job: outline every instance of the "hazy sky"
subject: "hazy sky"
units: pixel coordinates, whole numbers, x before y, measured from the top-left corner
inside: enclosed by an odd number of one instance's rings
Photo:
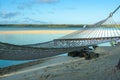
[[[91,24],[96,22],[107,17],[109,13],[113,11],[119,4],[120,6],[120,0],[0,0],[0,24],[5,24],[3,23],[11,24],[9,23],[16,24],[21,23],[28,24],[26,23],[35,24]],[[113,17],[116,22],[120,22],[120,9]]]

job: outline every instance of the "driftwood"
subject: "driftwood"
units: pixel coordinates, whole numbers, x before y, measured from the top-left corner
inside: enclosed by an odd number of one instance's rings
[[[99,56],[99,54],[98,53],[90,52],[92,51],[88,48],[89,49],[83,49],[80,51],[73,51],[68,53],[68,56],[75,57],[85,57],[86,60],[89,60],[93,58],[98,58]]]

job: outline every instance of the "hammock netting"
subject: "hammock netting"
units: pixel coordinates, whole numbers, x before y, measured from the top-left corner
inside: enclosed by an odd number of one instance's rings
[[[111,13],[107,18],[96,23],[92,25],[87,25],[82,28],[79,30],[67,35],[60,38],[56,39],[53,40],[48,42],[42,43],[33,44],[20,46],[16,45],[8,44],[4,43],[0,43],[0,59],[15,60],[25,60],[36,59],[48,57],[53,56],[60,54],[61,54],[72,51],[79,50],[80,50],[85,47],[96,45],[101,43],[108,42],[115,40],[119,40],[120,38],[120,25],[116,24],[116,23],[112,17],[115,12],[120,8],[120,5],[116,10]]]

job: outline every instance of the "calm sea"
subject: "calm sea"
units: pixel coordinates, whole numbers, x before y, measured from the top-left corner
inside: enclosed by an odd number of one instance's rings
[[[52,27],[48,28],[50,27],[46,28],[48,27],[42,27],[38,28],[40,27],[35,28],[31,27],[16,27],[18,26],[14,27],[8,26],[6,27],[2,26],[4,27],[0,27],[0,42],[11,43],[11,44],[22,45],[31,44],[40,43],[48,41],[59,38],[77,30],[79,30],[82,28],[76,28],[72,27],[68,28],[55,28],[57,27],[51,28]],[[9,66],[23,63],[31,61],[31,60],[24,61],[20,61],[6,60],[0,60],[0,68]]]
[[[0,42],[11,43],[11,44],[22,45],[31,44],[40,43],[48,41],[59,38],[63,36],[76,30],[78,30],[81,28],[73,28],[75,27],[67,28],[59,28],[53,27],[55,28],[39,27],[41,28],[37,27],[37,28],[30,27],[24,28],[26,27],[16,27],[18,26],[14,27],[9,26],[5,27],[4,26],[0,27]],[[32,60],[23,61],[19,61],[7,60],[0,60],[0,68],[9,66],[23,63],[30,61]]]

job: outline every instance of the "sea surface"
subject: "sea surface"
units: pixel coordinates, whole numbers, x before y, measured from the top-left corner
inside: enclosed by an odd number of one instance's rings
[[[52,27],[54,28],[50,27],[35,27],[37,28],[31,27],[21,27],[15,26],[17,27],[13,26],[15,27],[9,26],[1,26],[0,29],[0,42],[8,43],[18,45],[22,45],[31,44],[40,43],[48,41],[59,38],[65,36],[65,35],[80,29],[81,28],[76,28],[72,27],[68,28],[62,28],[58,27],[60,28]],[[14,65],[23,63],[28,62],[33,60],[22,61],[6,60],[0,60],[0,68],[1,68]]]
[[[17,45],[21,45],[32,44],[40,43],[48,41],[55,39],[60,38],[64,36],[77,30],[81,30],[81,28],[72,27],[62,28],[58,27],[60,28],[55,27],[51,28],[53,27],[34,27],[36,28],[32,27],[21,27],[15,26],[17,27],[13,26],[15,27],[9,26],[1,26],[0,29],[0,42],[8,43]],[[22,61],[8,60],[0,60],[0,68],[1,68],[14,65],[24,63],[31,61],[33,60]],[[102,45],[109,45],[108,43],[106,44],[99,44]]]

